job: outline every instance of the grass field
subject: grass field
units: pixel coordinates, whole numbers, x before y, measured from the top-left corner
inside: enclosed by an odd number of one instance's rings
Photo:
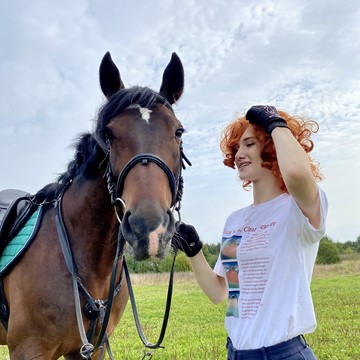
[[[307,340],[313,348],[319,360],[360,360],[360,259],[341,262],[341,264],[316,266],[312,283],[312,291],[318,323],[318,327],[314,333],[307,336]],[[191,273],[176,273],[174,291],[170,318],[164,342],[165,348],[154,351],[153,359],[190,360],[214,360],[227,358],[225,346],[226,334],[223,326],[226,303],[218,305],[213,305],[202,292],[197,285]],[[138,275],[132,274],[135,295],[141,320],[144,326],[144,331],[149,341],[155,342],[160,331],[165,305],[167,288],[168,274],[160,274]],[[130,306],[129,304],[121,321],[111,338],[112,351],[116,359],[142,359],[144,355],[144,348],[137,334]],[[0,351],[0,360],[10,359],[6,348],[2,347]]]

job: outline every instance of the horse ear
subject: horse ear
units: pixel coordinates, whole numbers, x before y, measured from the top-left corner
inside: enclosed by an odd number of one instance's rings
[[[170,103],[170,104],[174,104],[181,96],[183,92],[184,86],[184,71],[183,66],[180,59],[176,53],[174,52],[169,63],[165,69],[163,75],[162,82],[159,93],[164,96]]]
[[[107,98],[111,97],[115,93],[119,90],[125,88],[120,76],[120,73],[117,67],[113,61],[109,52],[107,52],[104,56],[101,62],[99,70],[99,74],[100,84],[102,91]]]

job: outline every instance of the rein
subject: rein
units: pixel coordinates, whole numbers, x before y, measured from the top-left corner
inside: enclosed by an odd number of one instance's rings
[[[85,287],[80,279],[63,219],[61,208],[63,195],[71,182],[66,185],[55,204],[56,213],[55,221],[59,239],[65,262],[72,279],[77,322],[81,340],[83,344],[80,350],[80,354],[83,359],[91,360],[93,352],[101,348],[100,359],[103,359],[104,352],[103,345],[105,344],[110,359],[114,360],[110,347],[106,331],[114,299],[121,289],[123,276],[125,274],[134,317],[139,336],[146,348],[155,349],[160,348],[165,334],[170,312],[176,254],[175,252],[170,275],[166,306],[161,332],[159,338],[156,343],[150,343],[146,338],[142,330],[137,310],[129,272],[125,259],[123,259],[123,267],[118,285],[115,286],[117,270],[120,258],[123,255],[125,244],[121,229],[122,217],[118,212],[121,205],[123,215],[126,206],[121,197],[126,176],[136,164],[147,165],[150,161],[156,164],[167,174],[172,195],[171,207],[178,212],[179,220],[181,220],[180,212],[183,189],[183,178],[180,172],[185,168],[185,162],[191,167],[191,163],[185,155],[180,143],[180,168],[177,180],[172,171],[162,159],[154,154],[144,153],[134,156],[124,167],[118,177],[116,186],[109,160],[105,174],[112,205],[114,206],[116,216],[120,224],[118,232],[116,254],[113,262],[107,301],[99,300],[94,300]],[[86,334],[83,320],[79,289],[87,300],[84,310],[85,314],[90,320],[90,332]],[[90,342],[94,336],[98,316],[102,325],[95,346]],[[100,166],[109,158],[110,148]],[[153,353],[145,353],[144,358],[149,355]]]
[[[173,285],[174,272],[175,266],[176,254],[175,252],[174,256],[171,269],[167,297],[166,306],[161,331],[158,340],[154,343],[150,343],[146,338],[143,332],[138,313],[132,286],[129,272],[126,261],[123,263],[128,289],[130,299],[132,307],[135,322],[138,334],[141,340],[145,347],[150,349],[165,348],[161,344],[165,335],[168,321],[170,313]],[[152,353],[148,353],[150,354],[145,355],[152,355]]]
[[[109,192],[115,209],[115,213],[121,225],[121,219],[117,211],[120,204],[125,210],[126,204],[121,198],[122,193],[126,176],[136,164],[140,163],[145,166],[150,162],[154,162],[164,171],[168,178],[172,196],[172,200],[171,207],[176,210],[181,222],[180,210],[184,184],[182,174],[182,169],[186,169],[185,162],[190,166],[192,165],[184,153],[182,143],[180,145],[180,168],[177,180],[173,173],[166,163],[159,157],[153,154],[145,153],[138,154],[128,161],[120,173],[118,179],[116,187],[114,183],[110,163],[108,165],[106,174]],[[175,252],[170,274],[166,305],[161,331],[158,340],[154,343],[149,342],[143,332],[138,313],[128,267],[124,258],[123,263],[123,269],[126,279],[134,318],[138,334],[145,347],[151,349],[163,348],[161,344],[165,335],[170,312],[173,287],[173,282],[175,266],[176,254]],[[144,358],[147,356],[152,356],[152,352],[145,352]],[[109,149],[106,155],[109,156]]]
[[[56,210],[55,221],[61,247],[67,267],[72,277],[73,288],[75,305],[77,322],[81,339],[83,344],[80,350],[80,354],[82,358],[90,360],[93,352],[105,343],[110,359],[114,359],[111,352],[106,331],[114,298],[119,292],[122,286],[123,272],[121,272],[120,281],[115,289],[115,285],[117,270],[120,257],[123,254],[124,244],[120,229],[119,230],[116,253],[113,264],[107,301],[98,300],[94,300],[86,289],[78,275],[78,270],[72,252],[65,225],[63,220],[61,208],[63,192],[55,205]],[[80,300],[79,289],[81,290],[87,301],[84,311],[87,316],[91,321],[90,332],[89,336],[86,334],[82,317],[82,312]],[[95,345],[91,345],[91,339],[94,335],[98,315],[100,317],[102,325],[97,341]]]

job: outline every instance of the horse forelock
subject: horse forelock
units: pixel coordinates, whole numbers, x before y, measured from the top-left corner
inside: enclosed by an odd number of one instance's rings
[[[111,119],[117,116],[124,111],[131,105],[137,105],[143,108],[149,108],[158,103],[164,104],[167,107],[173,112],[173,109],[171,105],[162,95],[147,87],[134,86],[127,89],[122,89],[110,97],[110,99],[100,108],[96,125],[95,136],[100,145],[104,150],[106,149],[105,128]]]

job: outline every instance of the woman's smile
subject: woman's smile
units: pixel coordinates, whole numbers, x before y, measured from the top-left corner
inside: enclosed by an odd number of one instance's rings
[[[241,162],[237,164],[238,170],[242,169],[246,167],[252,163],[249,161],[243,162],[245,161]]]

